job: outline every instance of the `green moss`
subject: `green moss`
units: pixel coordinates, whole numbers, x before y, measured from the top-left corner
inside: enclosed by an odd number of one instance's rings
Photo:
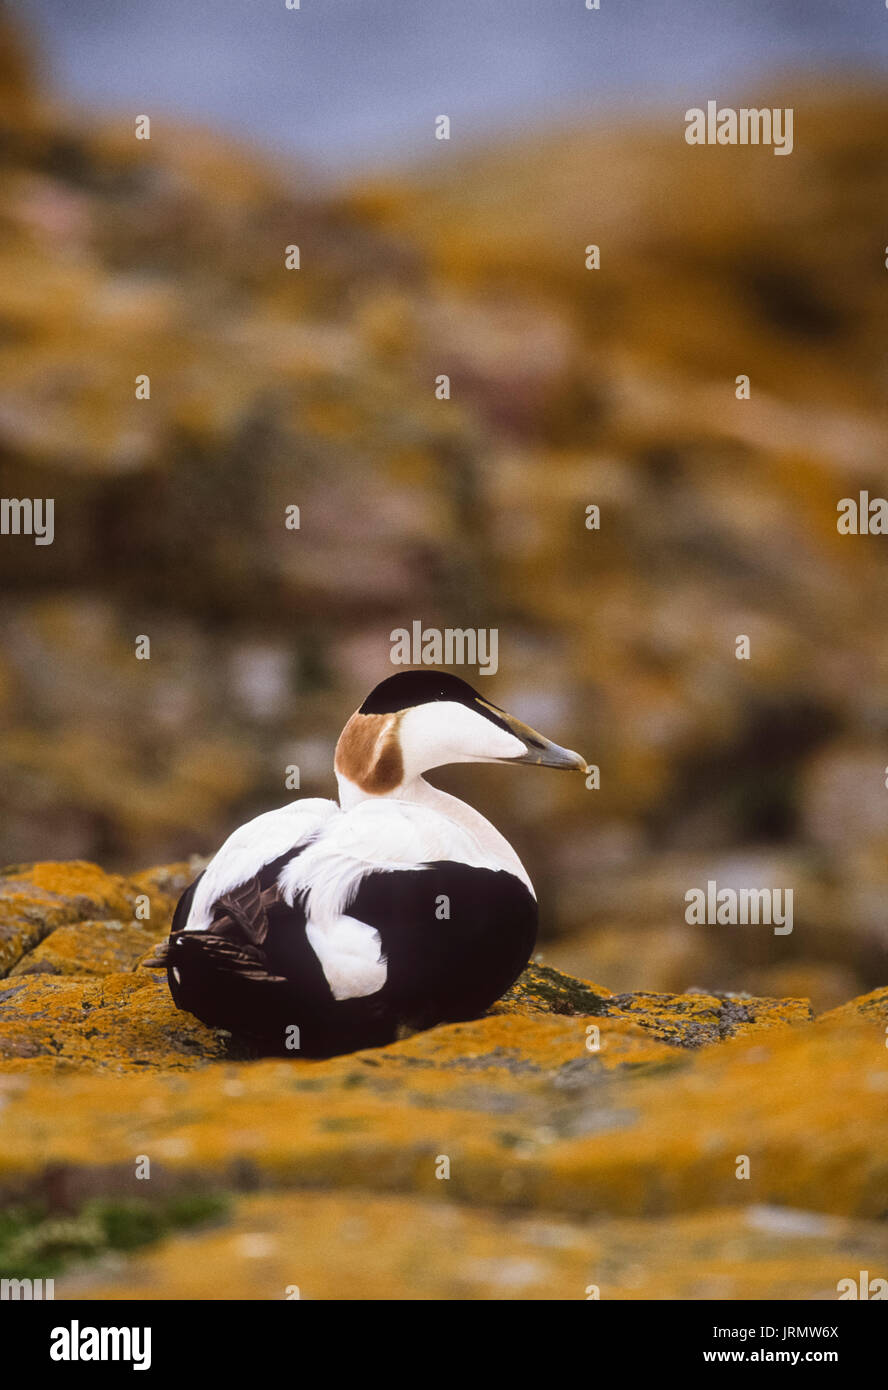
[[[53,1276],[73,1261],[94,1258],[111,1250],[128,1251],[149,1245],[174,1230],[193,1228],[224,1217],[229,1211],[228,1198],[222,1194],[193,1193],[181,1195],[156,1204],[146,1199],[95,1199],[86,1203],[77,1214],[62,1216],[49,1213],[43,1204],[24,1205],[8,1209],[0,1215],[0,1276],[10,1278],[43,1278]]]
[[[180,1195],[169,1200],[166,1205],[166,1213],[171,1225],[180,1229],[193,1227],[221,1220],[230,1214],[230,1199],[226,1194],[218,1193],[195,1192]]]
[[[147,1200],[134,1199],[127,1201],[99,1201],[89,1204],[99,1224],[108,1249],[129,1250],[149,1243],[159,1238],[169,1228],[165,1209],[153,1206]]]
[[[5,1277],[20,1277],[41,1278],[53,1274],[71,1259],[86,1258],[99,1253],[104,1243],[104,1232],[95,1218],[86,1212],[74,1217],[50,1217],[40,1208],[22,1208],[11,1214],[0,1242],[0,1273]]]
[[[535,964],[528,967],[504,997],[496,1011],[506,1011],[510,1005],[518,1005],[556,1014],[568,1015],[603,1016],[608,1012],[606,999],[586,982],[567,975],[551,967]]]

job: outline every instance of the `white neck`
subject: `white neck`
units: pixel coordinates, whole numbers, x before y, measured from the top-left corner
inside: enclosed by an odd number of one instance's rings
[[[420,805],[433,810],[459,825],[471,835],[485,854],[502,864],[507,871],[515,874],[534,893],[533,886],[519,858],[505,837],[479,812],[461,800],[432,786],[420,776],[402,784],[384,796],[371,796],[342,775],[337,773],[340,805],[345,812],[365,800],[398,800]]]

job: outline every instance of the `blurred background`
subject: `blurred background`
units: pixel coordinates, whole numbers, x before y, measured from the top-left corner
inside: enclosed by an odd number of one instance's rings
[[[411,625],[499,628],[499,674],[474,681],[487,696],[600,766],[601,790],[537,769],[452,769],[432,779],[474,803],[512,839],[538,886],[544,959],[618,990],[703,988],[808,995],[823,1008],[884,982],[888,963],[888,538],[838,535],[836,502],[861,490],[888,496],[885,323],[888,90],[885,9],[824,1],[583,7],[579,0],[487,6],[304,1],[299,13],[274,4],[25,0],[0,11],[0,493],[56,499],[54,545],[11,536],[0,540],[1,862],[82,857],[127,870],[210,852],[240,820],[290,799],[284,769],[297,763],[304,795],[333,795],[332,752],[341,724],[390,667],[390,630]],[[795,151],[687,146],[683,112],[708,101],[795,108]],[[721,886],[793,887],[795,931],[686,925],[684,893],[712,878]],[[300,245],[301,270],[284,270],[284,246]],[[452,140],[433,139],[438,114],[451,115]],[[151,115],[151,141],[134,139],[136,115]],[[434,399],[438,374],[451,376],[453,399]],[[584,269],[587,244],[601,246],[601,270]],[[301,530],[284,529],[286,505],[301,507]],[[134,398],[137,374],[150,375],[151,401]],[[750,636],[751,661],[734,659],[737,635]],[[751,400],[735,399],[738,374],[750,375]],[[585,529],[588,504],[601,507],[601,530]],[[139,635],[151,637],[151,660],[134,658]]]

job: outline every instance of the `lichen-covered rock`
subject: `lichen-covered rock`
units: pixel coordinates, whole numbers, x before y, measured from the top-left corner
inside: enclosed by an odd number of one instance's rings
[[[872,1022],[875,1026],[881,1024],[888,1032],[888,986],[845,1003],[819,1016],[819,1021],[859,1021]]]
[[[117,1071],[190,1067],[227,1054],[224,1036],[175,1008],[166,985],[144,970],[122,974],[92,971],[73,976],[69,970],[58,975],[42,972],[18,974],[0,982],[0,1070],[53,1068],[106,1069]]]
[[[303,1192],[252,1195],[236,1201],[230,1219],[196,1234],[171,1236],[156,1248],[131,1256],[110,1258],[56,1280],[56,1297],[94,1299],[287,1299],[433,1300],[740,1299],[836,1299],[838,1281],[863,1267],[874,1272],[886,1268],[884,1234],[879,1225],[755,1205],[697,1213],[687,1216],[574,1222],[549,1213],[507,1214],[492,1208],[467,1209],[447,1200],[445,1191],[426,1198],[366,1194]]]
[[[604,1001],[610,997],[611,992],[602,986],[574,978],[550,967],[533,962],[523,973],[519,980],[491,1010],[497,1013],[520,1012],[540,1012],[572,1015],[604,1013],[606,1008]]]
[[[873,1220],[883,1214],[888,1169],[888,1061],[881,1027],[836,1023],[777,1029],[692,1051],[672,1049],[675,1065],[668,1066],[660,1043],[640,1071],[608,1064],[609,1020],[603,1021],[600,1050],[588,1051],[577,1019],[538,1019],[524,1039],[521,1019],[510,1016],[439,1029],[384,1048],[322,1062],[213,1063],[188,1070],[134,1069],[126,1076],[69,1069],[62,1075],[23,1064],[0,1080],[5,1106],[0,1145],[0,1191],[16,1198],[42,1192],[49,1177],[68,1202],[95,1195],[138,1195],[134,1158],[145,1154],[152,1162],[152,1191],[200,1187],[286,1186],[354,1188],[441,1196],[438,1158],[449,1159],[448,1198],[462,1203],[546,1210],[584,1218],[597,1214],[632,1217],[755,1202]],[[749,1179],[738,1181],[738,1161],[749,1159]],[[615,1049],[624,1043],[622,1022],[616,1021]],[[145,1029],[145,1051],[157,1037]]]
[[[130,915],[131,904],[126,892],[125,880],[84,862],[68,863],[44,863],[8,868],[0,876],[0,976],[4,975],[56,927],[91,919],[110,919]]]
[[[660,1040],[686,1047],[697,1047],[739,1034],[810,1021],[813,1015],[809,1001],[798,999],[761,999],[741,994],[710,995],[700,992],[678,995],[641,993],[613,996],[607,1000],[605,1014],[625,1016]]]
[[[492,1014],[537,1012],[627,1019],[636,1024],[638,1029],[674,1046],[697,1047],[744,1032],[809,1021],[813,1015],[810,1005],[805,999],[762,999],[743,994],[709,994],[699,991],[678,995],[646,993],[616,994],[601,986],[577,979],[551,967],[533,963],[522,975],[518,982],[491,1010]]]
[[[108,973],[98,967],[103,959],[109,960],[112,968],[129,968],[154,942],[167,934],[177,898],[195,875],[190,865],[176,864],[148,871],[128,879],[83,861],[15,865],[0,872],[0,978],[20,965],[20,974],[57,966],[51,973]],[[59,927],[75,928],[31,961],[26,959]]]
[[[159,933],[149,922],[125,922],[110,919],[105,921],[90,920],[57,928],[31,951],[9,972],[11,976],[35,974],[71,975],[107,975],[131,969],[150,951]]]
[[[36,865],[5,878],[29,909],[34,944],[0,987],[0,1200],[44,1208],[47,1216],[10,1248],[61,1261],[65,1292],[91,1297],[281,1297],[294,1285],[307,1297],[403,1297],[411,1285],[423,1297],[584,1297],[591,1284],[605,1297],[831,1297],[850,1260],[878,1269],[888,1169],[888,1054],[884,1044],[888,991],[877,991],[813,1021],[806,1001],[719,994],[617,993],[535,962],[486,1017],[415,1033],[387,1047],[321,1060],[252,1060],[236,1041],[173,1007],[163,971],[141,947],[164,936],[175,898],[195,866],[179,865],[122,879],[86,866]],[[163,1204],[205,1193],[232,1196],[232,1218],[184,1241],[174,1234],[129,1259],[88,1238],[95,1204]],[[112,915],[112,908],[148,897],[149,921]],[[53,1213],[70,1213],[71,1240],[53,1243]],[[363,1270],[346,1288],[349,1252]],[[150,1185],[136,1174],[147,1162]]]
[[[181,895],[199,873],[206,867],[208,860],[199,856],[192,856],[191,860],[157,867],[133,874],[129,880],[130,887],[138,894],[147,896],[161,923],[165,913],[169,915]]]
[[[545,1078],[560,1086],[573,1085],[573,1078],[603,1070],[630,1069],[634,1072],[681,1063],[674,1047],[655,1040],[648,1030],[622,1017],[604,1019],[595,1015],[565,1016],[559,1012],[548,1016],[533,1007],[527,1014],[513,1008],[505,1015],[493,1011],[479,1020],[443,1026],[414,1034],[393,1048],[355,1054],[373,1064],[374,1057],[387,1068],[403,1068],[413,1074],[420,1068],[442,1071],[488,1072],[496,1083],[505,1075]]]

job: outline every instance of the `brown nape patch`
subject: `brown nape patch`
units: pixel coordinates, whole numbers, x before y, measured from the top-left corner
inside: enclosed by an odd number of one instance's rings
[[[335,770],[369,795],[384,795],[396,789],[403,780],[404,770],[398,738],[398,715],[366,715],[355,712],[346,725],[337,744],[334,762]]]

